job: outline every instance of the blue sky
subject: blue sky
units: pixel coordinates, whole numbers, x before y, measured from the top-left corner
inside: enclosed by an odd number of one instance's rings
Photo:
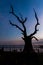
[[[21,38],[22,36],[21,32],[17,29],[14,27],[13,27],[9,24],[9,20],[10,20],[14,23],[15,23],[20,26],[22,27],[16,19],[15,17],[10,14],[9,13],[11,9],[10,8],[10,4],[12,4],[14,8],[14,10],[17,14],[18,16],[20,12],[22,14],[24,18],[27,17],[28,19],[26,23],[25,24],[27,29],[27,33],[28,35],[34,31],[34,27],[36,23],[36,18],[35,20],[33,8],[36,10],[39,20],[40,26],[38,26],[39,30],[37,34],[35,36],[39,38],[42,38],[43,40],[43,0],[0,0],[0,40],[13,40],[17,38]]]

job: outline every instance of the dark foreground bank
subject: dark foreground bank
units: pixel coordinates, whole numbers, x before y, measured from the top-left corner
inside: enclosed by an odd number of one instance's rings
[[[14,52],[16,51],[12,52],[0,52],[0,65],[37,65],[38,63],[38,65],[43,63],[43,54],[30,53],[18,52]]]

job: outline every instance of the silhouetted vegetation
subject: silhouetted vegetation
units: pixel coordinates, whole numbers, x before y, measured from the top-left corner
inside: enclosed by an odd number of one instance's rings
[[[11,10],[10,14],[14,15],[17,19],[20,24],[21,22],[21,24],[23,28],[23,29],[18,26],[19,25],[12,23],[9,19],[10,24],[13,26],[14,26],[20,30],[23,36],[22,39],[24,40],[25,44],[23,52],[27,52],[28,53],[29,52],[30,53],[34,52],[32,45],[32,38],[35,38],[38,42],[38,40],[34,35],[37,33],[38,29],[37,31],[37,26],[40,25],[38,21],[38,19],[35,9],[33,9],[35,14],[35,19],[36,17],[37,22],[35,26],[35,31],[31,34],[28,36],[27,33],[25,24],[27,20],[27,16],[24,20],[22,16],[20,17],[16,14],[14,10],[12,4],[11,6]]]
[[[9,13],[13,15],[17,18],[18,22],[21,23],[22,27],[23,25],[23,29],[16,24],[12,23],[9,19],[9,23],[13,26],[14,26],[20,30],[23,36],[22,39],[23,39],[25,43],[24,49],[23,52],[21,48],[20,51],[22,52],[18,52],[15,50],[11,52],[10,50],[9,52],[2,50],[5,48],[0,49],[0,64],[3,65],[1,64],[6,65],[34,65],[41,64],[43,61],[42,62],[43,58],[43,54],[37,53],[35,52],[32,46],[32,39],[35,38],[38,42],[38,39],[34,36],[37,32],[38,31],[37,26],[40,25],[38,21],[37,13],[36,13],[35,9],[33,9],[35,14],[35,16],[37,23],[36,23],[34,32],[32,33],[28,36],[27,33],[25,24],[27,20],[27,16],[24,20],[22,16],[19,17],[15,12],[12,5],[11,6],[11,11]]]
[[[26,54],[28,53],[18,52],[14,51],[10,52],[12,51],[6,52],[8,51],[2,51],[0,55],[0,65],[4,64],[5,65],[30,65],[28,64],[33,65],[35,65],[43,63],[43,53],[38,53],[37,56],[34,52],[34,54],[30,53]]]

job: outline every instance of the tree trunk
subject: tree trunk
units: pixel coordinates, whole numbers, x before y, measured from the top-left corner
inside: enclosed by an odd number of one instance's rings
[[[33,49],[32,42],[31,38],[27,39],[25,39],[25,41],[24,52],[26,52],[30,53],[34,51]]]

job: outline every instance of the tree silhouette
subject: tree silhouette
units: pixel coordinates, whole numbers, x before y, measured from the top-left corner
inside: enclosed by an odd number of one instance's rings
[[[35,51],[33,51],[32,42],[32,38],[35,38],[38,42],[38,39],[34,36],[37,32],[38,31],[37,26],[40,25],[38,21],[37,13],[36,13],[35,9],[33,9],[35,14],[35,16],[37,23],[36,23],[34,32],[28,36],[27,33],[25,23],[27,21],[27,17],[24,19],[21,14],[20,18],[15,12],[12,5],[11,6],[11,11],[9,13],[13,15],[17,18],[18,22],[21,23],[22,27],[23,25],[23,29],[16,24],[12,23],[9,19],[9,23],[13,26],[14,26],[19,29],[22,33],[23,37],[21,38],[24,40],[25,44],[23,52],[30,52],[30,53]]]

